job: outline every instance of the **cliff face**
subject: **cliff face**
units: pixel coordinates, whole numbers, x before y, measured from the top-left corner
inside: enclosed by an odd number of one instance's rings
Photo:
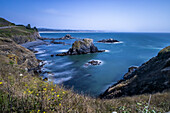
[[[36,29],[29,28],[29,29],[22,25],[18,26],[17,26],[14,24],[2,18],[0,18],[0,37],[6,38],[10,38],[11,39],[18,44],[22,44],[28,42],[34,41],[38,38],[40,37],[39,34]]]
[[[0,36],[0,58],[1,64],[3,60],[4,61],[8,64],[15,65],[19,66],[20,68],[33,74],[36,67],[37,69],[38,65],[38,62],[34,54],[29,50],[15,43],[15,42],[8,38],[1,38]],[[0,68],[2,68],[1,66]]]
[[[107,89],[104,93],[100,95],[100,98],[108,98],[108,99],[117,97],[128,96],[143,94],[148,93],[152,93],[161,92],[165,90],[170,89],[170,46],[168,46],[160,51],[156,57],[154,57],[147,62],[143,64],[133,72],[132,72],[127,75],[123,77],[125,78],[121,80],[117,83]]]

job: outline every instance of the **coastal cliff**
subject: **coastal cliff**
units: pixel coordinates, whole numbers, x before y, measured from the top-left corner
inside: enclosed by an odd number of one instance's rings
[[[125,74],[124,78],[117,83],[107,89],[104,93],[100,95],[100,98],[111,99],[111,98],[129,96],[138,95],[152,93],[162,92],[166,90],[170,89],[170,46],[168,46],[160,51],[156,57],[154,57],[142,65],[134,71],[128,74]]]
[[[1,63],[6,61],[7,64],[16,65],[20,67],[22,69],[32,74],[34,74],[34,72],[38,66],[38,62],[34,54],[34,53],[27,49],[15,43],[15,42],[8,38],[1,38],[0,36],[0,53]],[[1,68],[3,68],[2,66]]]
[[[48,82],[43,82],[40,76],[34,76],[37,74],[33,71],[38,67],[38,62],[34,54],[29,50],[17,44],[31,41],[37,38],[38,33],[37,31],[28,34],[34,35],[35,32],[35,37],[30,39],[30,38],[20,32],[20,31],[25,32],[30,32],[30,29],[25,28],[25,26],[22,26],[21,29],[18,27],[12,27],[13,24],[9,23],[5,23],[3,26],[9,25],[11,27],[6,27],[0,30],[1,31],[0,35],[3,37],[0,37],[0,112],[61,112],[71,112],[92,113],[99,112],[103,113],[108,112],[106,113],[117,112],[143,112],[141,111],[146,110],[149,112],[166,112],[170,110],[169,106],[170,102],[168,101],[170,92],[167,92],[152,94],[151,102],[149,106],[146,108],[148,99],[149,99],[149,95],[141,95],[130,97],[125,97],[117,99],[110,99],[112,100],[94,98],[75,93],[73,90],[69,89],[66,90],[64,87]],[[159,58],[153,58],[152,62],[144,64],[144,67],[148,64],[149,65],[154,65],[151,68],[155,69],[156,64],[158,65],[156,69],[162,71],[162,73],[170,73],[168,71],[170,63],[166,60],[169,55],[169,47],[164,49],[158,54]],[[78,43],[73,46],[74,49],[80,50],[81,46],[80,47]],[[147,70],[151,67],[148,66],[148,68],[144,68],[140,71],[142,73],[143,70],[150,72],[153,72],[153,70]],[[20,38],[15,38],[13,34],[18,35],[18,30],[20,34]],[[11,32],[13,28],[17,28],[17,31]],[[128,80],[126,77],[130,77],[134,74],[131,74],[125,77]],[[94,46],[94,50],[98,49]],[[163,82],[168,85],[170,83]],[[92,51],[93,49],[88,49],[88,50]],[[92,42],[89,40],[90,44]],[[7,30],[7,32],[4,31]]]
[[[34,41],[38,38],[40,37],[40,36],[36,28],[28,28],[27,26],[21,25],[15,25],[15,24],[8,21],[2,18],[0,18],[0,37],[6,38],[10,38],[11,39],[18,44],[22,44],[28,42]]]

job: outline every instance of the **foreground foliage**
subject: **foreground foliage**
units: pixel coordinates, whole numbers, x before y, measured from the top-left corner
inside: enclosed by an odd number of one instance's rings
[[[83,95],[74,93],[71,89],[67,90],[61,86],[55,85],[53,83],[47,82],[42,81],[39,77],[33,76],[26,72],[25,69],[14,63],[10,63],[10,59],[0,59],[1,63],[0,64],[0,112],[54,112],[92,112],[103,112],[101,113],[109,112],[113,112],[113,111],[126,113],[135,112],[152,112],[150,113],[170,111],[170,103],[168,100],[170,97],[170,92],[159,93],[152,95],[144,95],[114,99],[108,100],[104,100],[92,98],[88,96]]]

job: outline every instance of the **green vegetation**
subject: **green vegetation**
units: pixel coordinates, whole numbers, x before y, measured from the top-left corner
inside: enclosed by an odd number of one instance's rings
[[[29,23],[26,27],[27,29],[31,29],[31,25]]]
[[[24,26],[17,26],[15,27],[3,29],[0,29],[0,37],[2,37],[9,38],[13,40],[17,43],[23,43],[29,41],[34,41],[36,36],[34,36],[34,33],[37,32],[33,29],[28,29]]]
[[[106,100],[97,99],[82,95],[74,93],[71,89],[67,91],[64,87],[56,85],[50,82],[44,82],[40,78],[36,76],[32,76],[28,73],[19,65],[9,62],[11,59],[8,57],[0,56],[0,108],[0,112],[37,112],[79,112],[83,113],[90,112],[99,112],[106,113],[106,112],[110,113],[114,111],[126,113],[135,112],[141,112],[145,113],[150,112],[150,113],[170,111],[170,103],[167,99],[170,97],[170,93],[168,92],[154,94],[150,96],[151,95],[142,95],[130,97],[125,97],[116,99]],[[150,103],[149,101],[150,98]]]
[[[68,113],[66,112],[73,113],[77,112],[84,113],[111,113],[114,111],[124,113],[131,113],[139,112],[146,113],[165,112],[170,111],[170,100],[169,102],[170,94],[170,90],[162,93],[158,93],[150,95],[139,95],[131,97],[122,97],[120,98],[107,100],[107,99],[92,98],[87,95],[79,94],[75,93],[72,89],[66,89],[62,86],[56,85],[51,82],[45,82],[38,76],[28,73],[26,68],[21,64],[19,66],[19,61],[24,60],[27,56],[31,54],[31,52],[27,50],[21,49],[19,45],[13,44],[13,40],[18,43],[29,41],[31,41],[35,38],[31,38],[31,35],[35,33],[36,27],[33,29],[27,29],[24,25],[21,25],[10,28],[4,29],[0,29],[0,37],[4,37],[0,39],[0,112],[23,112],[38,113],[57,112]],[[76,41],[74,44],[75,47],[79,49],[81,41]],[[9,24],[3,24],[4,26],[13,24],[7,22],[0,17],[0,22],[7,23]],[[84,42],[88,44],[88,39]],[[24,59],[20,58],[24,56]],[[34,62],[37,59],[33,59]],[[15,37],[19,37],[18,39]],[[167,49],[164,50],[167,51]]]
[[[0,27],[7,26],[15,26],[15,24],[8,21],[3,18],[0,17]]]
[[[159,55],[169,52],[170,52],[170,46],[167,47],[161,50],[158,54]]]

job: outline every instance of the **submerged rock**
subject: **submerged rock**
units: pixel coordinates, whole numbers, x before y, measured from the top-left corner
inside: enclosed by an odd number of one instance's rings
[[[94,47],[93,40],[94,39],[90,39],[86,38],[87,39],[84,39],[76,41],[72,44],[72,48],[71,48],[66,52],[59,54],[55,55],[58,56],[74,55],[77,55],[90,53],[103,52],[106,50],[98,50],[98,49],[95,45]]]
[[[65,42],[55,42],[55,40],[53,40],[49,43],[58,44],[65,44]]]
[[[96,42],[108,43],[112,43],[119,42],[119,41],[111,38],[109,39],[104,39]]]

